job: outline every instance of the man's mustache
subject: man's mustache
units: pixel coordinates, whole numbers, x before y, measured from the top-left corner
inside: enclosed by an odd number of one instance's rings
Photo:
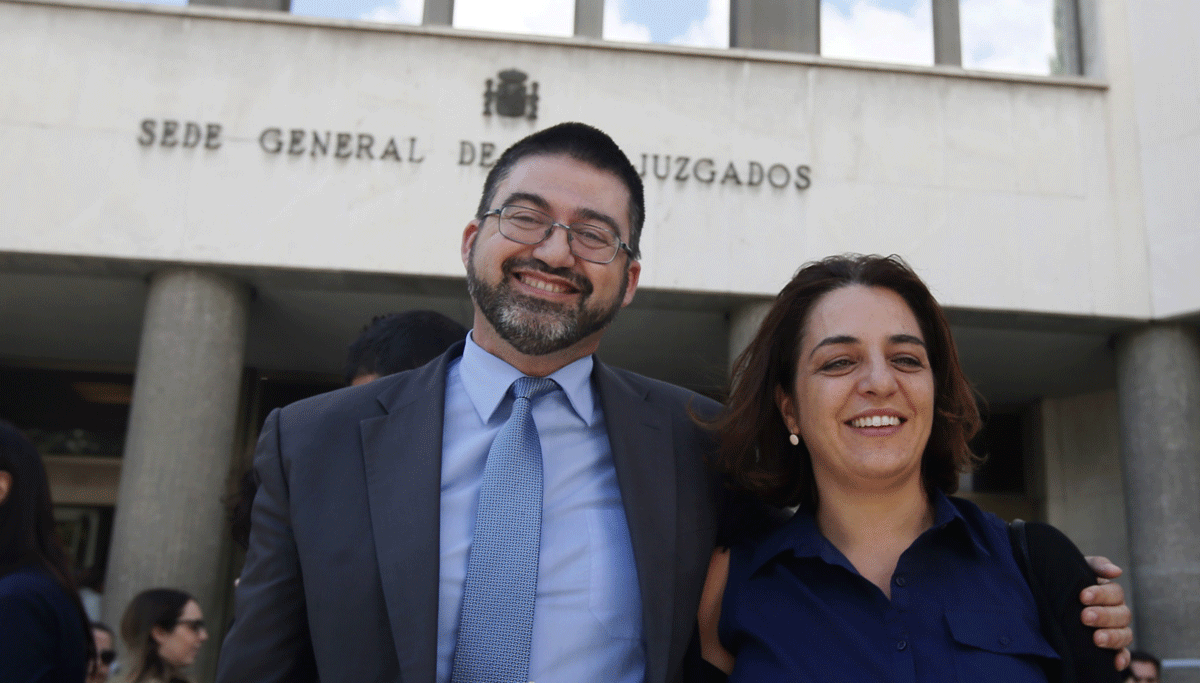
[[[520,269],[540,272],[567,280],[578,290],[583,297],[591,296],[594,287],[587,278],[572,269],[564,267],[560,268],[552,268],[544,262],[535,258],[522,258],[514,257],[502,262],[502,272],[507,276],[512,277],[516,269]]]

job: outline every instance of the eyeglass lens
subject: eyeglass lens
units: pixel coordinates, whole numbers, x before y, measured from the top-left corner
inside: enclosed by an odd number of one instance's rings
[[[499,210],[500,230],[501,234],[508,238],[523,244],[538,244],[549,237],[555,224],[568,228],[569,246],[572,253],[583,259],[602,264],[611,262],[615,257],[620,247],[619,237],[607,228],[585,223],[578,223],[568,226],[555,222],[547,215],[539,211],[520,206],[506,205]]]

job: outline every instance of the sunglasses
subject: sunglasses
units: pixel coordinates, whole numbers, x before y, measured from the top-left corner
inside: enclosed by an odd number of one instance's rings
[[[202,630],[206,629],[205,623],[203,619],[179,619],[176,624],[186,626],[195,633],[198,633]]]
[[[109,665],[116,659],[116,651],[109,649],[105,650],[101,650],[97,652],[97,657],[102,664]]]

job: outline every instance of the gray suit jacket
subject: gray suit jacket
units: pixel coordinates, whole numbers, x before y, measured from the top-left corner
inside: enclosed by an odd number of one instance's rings
[[[272,412],[264,425],[254,462],[261,482],[253,507],[251,543],[237,592],[235,621],[220,655],[217,683],[285,682],[362,683],[380,682],[431,683],[435,678],[438,603],[440,467],[446,364],[461,352],[461,343],[423,368],[307,399]],[[690,419],[688,409],[711,414],[718,404],[686,390],[596,362],[593,375],[605,414],[616,471],[630,529],[642,598],[648,683],[679,681],[715,534],[717,485],[703,462],[712,442]]]

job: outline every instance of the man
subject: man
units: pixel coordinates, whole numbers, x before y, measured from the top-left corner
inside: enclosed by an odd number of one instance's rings
[[[534,134],[508,149],[489,173],[476,216],[464,229],[461,252],[475,309],[474,328],[466,340],[426,367],[294,404],[268,416],[255,461],[262,483],[254,511],[254,532],[237,597],[237,619],[223,649],[218,682],[250,681],[493,681],[679,681],[715,532],[717,487],[702,462],[710,440],[692,421],[690,412],[711,413],[718,405],[691,392],[608,366],[592,356],[608,324],[634,297],[640,274],[638,247],[644,212],[642,183],[633,166],[607,134],[570,122]],[[494,534],[493,506],[538,493],[490,494],[497,478],[491,463],[528,449],[529,439],[510,447],[510,424],[531,415],[541,453],[539,542],[532,610],[512,611],[528,589],[528,554],[512,553],[487,580],[498,563],[485,555]],[[512,627],[517,644],[487,651],[487,633]],[[1102,622],[1129,620],[1124,605],[1092,609]],[[522,377],[550,378],[539,395],[521,395]],[[517,524],[532,505],[508,505],[504,524]],[[504,675],[474,670],[496,660],[514,667]],[[1119,590],[1099,589],[1100,601],[1121,602]],[[1119,648],[1128,642],[1128,629],[1110,633]],[[525,527],[512,538],[527,540]]]
[[[1146,652],[1135,649],[1131,654],[1130,666],[1126,674],[1126,683],[1160,683],[1161,660]]]

